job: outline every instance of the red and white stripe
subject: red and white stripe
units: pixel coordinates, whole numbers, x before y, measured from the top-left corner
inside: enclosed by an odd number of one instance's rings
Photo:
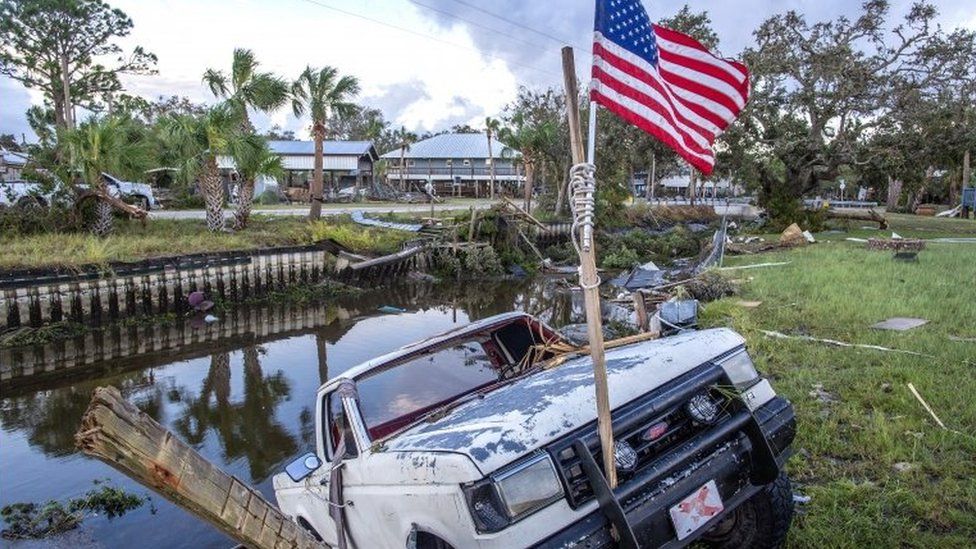
[[[650,133],[668,145],[692,165],[706,175],[712,172],[714,165],[713,142],[741,112],[749,98],[749,72],[743,64],[717,57],[689,36],[654,25],[659,55],[659,67],[656,67],[596,32],[594,37],[591,99],[631,123]]]

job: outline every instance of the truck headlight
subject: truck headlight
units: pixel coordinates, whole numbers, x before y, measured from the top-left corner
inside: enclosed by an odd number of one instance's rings
[[[480,533],[497,532],[523,517],[536,511],[563,497],[563,490],[556,473],[555,468],[548,454],[540,452],[530,457],[465,488],[465,492],[473,518]]]
[[[718,364],[725,372],[737,390],[741,391],[751,386],[759,379],[759,374],[746,350],[742,350],[718,362]]]

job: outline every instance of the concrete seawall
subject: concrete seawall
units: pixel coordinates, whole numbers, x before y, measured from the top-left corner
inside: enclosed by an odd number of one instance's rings
[[[260,296],[298,284],[315,283],[323,279],[331,264],[330,256],[336,252],[327,243],[305,246],[191,255],[138,262],[86,267],[78,270],[23,270],[0,274],[0,331],[25,326],[37,328],[50,323],[66,321],[95,325],[137,316],[185,312],[188,308],[186,297],[190,292],[201,290],[211,299],[219,298],[234,302]]]

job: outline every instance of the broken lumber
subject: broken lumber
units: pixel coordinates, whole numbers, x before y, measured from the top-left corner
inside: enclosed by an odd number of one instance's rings
[[[831,208],[826,211],[826,217],[836,219],[854,220],[878,223],[880,229],[888,229],[888,224],[886,218],[880,213],[873,209],[841,210]]]
[[[838,347],[853,348],[862,348],[886,352],[890,352],[906,354],[917,356],[932,358],[932,355],[907,350],[897,349],[877,345],[867,344],[854,344],[832,339],[819,338],[803,335],[788,335],[777,331],[761,330],[759,331],[768,337],[783,339],[790,339],[822,343]]]
[[[936,414],[926,401],[922,397],[911,382],[907,384],[909,389],[915,397],[922,405],[940,427],[944,430],[949,430],[946,426]]]
[[[867,249],[876,250],[901,251],[920,251],[925,249],[925,241],[920,239],[911,239],[895,238],[889,239],[869,238],[866,245]]]
[[[116,387],[100,387],[95,390],[75,438],[76,446],[86,455],[97,458],[161,495],[175,504],[208,522],[247,547],[260,549],[289,548],[326,548],[325,544],[315,540],[310,533],[291,520],[253,488],[222,471],[146,414],[125,400]]]
[[[722,267],[717,269],[721,271],[738,270],[768,267],[788,265],[792,261],[786,261],[784,262],[770,262],[738,266]]]

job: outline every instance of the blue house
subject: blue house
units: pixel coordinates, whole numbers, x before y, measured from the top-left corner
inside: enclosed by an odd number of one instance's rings
[[[423,140],[405,147],[391,150],[380,157],[388,163],[386,173],[387,183],[403,190],[422,189],[430,180],[439,195],[464,196],[488,196],[492,165],[494,169],[496,189],[516,193],[524,181],[519,162],[522,153],[493,138],[491,144],[491,155],[489,155],[487,134],[482,133],[446,133]]]

